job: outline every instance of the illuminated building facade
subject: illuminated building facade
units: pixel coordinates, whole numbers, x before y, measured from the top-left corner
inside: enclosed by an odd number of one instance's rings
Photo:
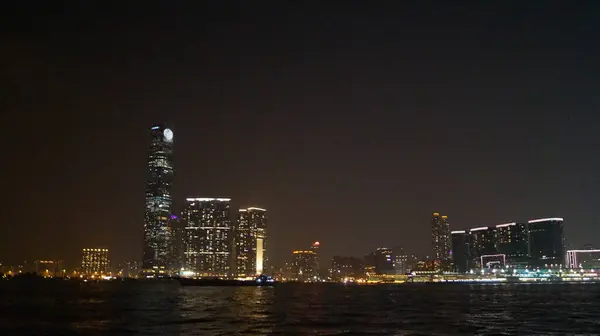
[[[451,243],[450,230],[447,216],[442,216],[438,213],[433,213],[431,221],[432,237],[433,255],[435,259],[440,261],[442,265],[450,264],[449,263],[451,259],[450,253],[451,247]]]
[[[331,277],[333,281],[342,281],[345,279],[360,279],[365,277],[364,266],[362,259],[352,257],[334,256],[332,259]]]
[[[517,223],[513,222],[504,224],[496,225],[496,230],[497,252],[505,255],[508,263],[512,265],[525,265],[528,263],[530,255],[529,248],[529,231],[527,223]]]
[[[471,264],[470,250],[469,241],[469,233],[464,230],[459,230],[457,231],[451,231],[452,253],[453,267],[453,271],[458,272],[465,273],[470,270]]]
[[[230,198],[188,198],[183,212],[182,217],[186,224],[185,228],[186,244],[184,255],[185,255],[185,267],[188,271],[192,271],[199,277],[212,277],[225,278],[230,276],[231,221],[230,216]]]
[[[469,232],[470,257],[474,264],[480,266],[481,256],[488,255],[493,255],[498,254],[497,250],[496,239],[496,228],[492,226],[493,227],[479,227],[470,229]]]
[[[166,125],[154,125],[150,131],[150,141],[145,191],[145,204],[142,266],[144,273],[155,275],[165,272],[168,262],[169,249],[168,245],[170,240],[168,224],[172,210],[172,203],[171,188],[173,176],[173,132]]]
[[[246,209],[239,209],[237,222],[235,232],[236,268],[236,275],[239,277],[248,277],[263,274],[267,266],[267,213],[265,209],[255,207],[251,207]]]
[[[87,248],[82,250],[82,254],[81,273],[88,276],[97,275],[105,275],[109,273],[109,268],[108,249],[96,248]]]
[[[530,247],[531,258],[533,266],[542,267],[557,267],[564,266],[566,262],[565,257],[565,243],[563,223],[563,218],[545,218],[543,219],[535,219],[528,222],[529,227]]]
[[[309,282],[317,281],[318,277],[317,257],[317,253],[312,250],[297,250],[293,252],[293,260],[291,266],[291,276],[292,280],[298,281]]]
[[[319,272],[320,268],[320,256],[319,251],[320,247],[320,243],[319,241],[315,241],[311,246],[310,250],[314,252],[315,254],[315,269],[317,270],[317,274]]]
[[[586,248],[588,249],[574,250],[570,250],[566,251],[567,259],[567,267],[571,268],[594,269],[600,269],[600,249]]]

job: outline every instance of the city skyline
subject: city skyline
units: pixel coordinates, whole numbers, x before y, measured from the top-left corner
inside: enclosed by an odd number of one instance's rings
[[[10,155],[0,175],[7,191],[2,196],[6,210],[0,260],[11,263],[26,260],[62,260],[71,265],[79,263],[81,247],[98,246],[111,250],[111,260],[139,260],[142,249],[148,141],[148,127],[164,120],[176,135],[173,163],[175,174],[171,192],[174,210],[184,206],[186,196],[229,196],[232,210],[255,205],[269,209],[269,253],[274,264],[281,264],[291,251],[317,239],[323,243],[323,259],[336,255],[361,256],[381,246],[402,246],[408,251],[426,255],[431,250],[431,228],[428,218],[435,211],[448,216],[451,230],[555,216],[565,218],[565,234],[571,249],[593,243],[600,230],[594,222],[596,205],[600,202],[600,160],[594,154],[599,143],[594,126],[600,122],[597,77],[600,48],[595,42],[600,25],[594,16],[596,6],[480,3],[466,10],[451,4],[432,7],[422,4],[389,7],[372,4],[337,6],[331,4],[264,7],[258,4],[234,6],[220,4],[200,9],[146,6],[123,6],[118,17],[77,5],[67,8],[29,8],[5,21],[10,27],[0,68],[9,85],[3,104]]]

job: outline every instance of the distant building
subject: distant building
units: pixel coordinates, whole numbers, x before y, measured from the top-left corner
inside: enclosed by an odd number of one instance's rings
[[[315,267],[317,271],[317,275],[319,273],[320,269],[320,256],[319,251],[320,247],[320,243],[319,241],[315,241],[311,246],[310,250],[314,252],[315,254]]]
[[[62,260],[34,260],[35,273],[40,276],[49,277],[63,277],[66,275],[66,271],[64,268],[64,264]]]
[[[572,268],[595,269],[600,269],[600,249],[594,249],[590,246],[584,246],[584,249],[578,250],[570,250],[566,251],[567,259],[567,267]]]
[[[562,218],[545,218],[543,219],[537,219],[528,221],[530,242],[530,247],[532,262],[533,266],[542,267],[558,267],[565,266],[566,260],[564,231]]]
[[[188,270],[193,272],[199,277],[211,277],[226,278],[230,276],[231,229],[232,230],[230,215],[230,198],[187,198],[186,205],[182,217],[186,224],[185,230],[186,234],[185,263]]]
[[[311,250],[297,250],[293,252],[293,260],[291,266],[291,276],[292,280],[308,282],[317,281],[318,279],[317,255],[315,251]]]
[[[237,277],[248,277],[262,274],[266,271],[267,263],[267,214],[266,209],[254,207],[239,210],[235,231],[236,273]]]
[[[464,230],[459,230],[455,231],[451,231],[452,251],[453,267],[453,271],[458,272],[465,273],[469,271],[471,267],[471,258],[469,242],[470,237],[468,232]]]
[[[470,254],[471,260],[473,264],[479,267],[483,267],[486,265],[481,265],[481,256],[494,255],[498,254],[496,234],[496,227],[486,227],[481,227],[473,228],[469,230],[470,239]]]
[[[529,244],[529,231],[527,223],[517,223],[513,222],[504,224],[496,225],[496,231],[497,253],[506,255],[507,263],[511,265],[527,265],[530,257]]]
[[[410,268],[409,259],[409,255],[405,252],[403,248],[399,247],[393,248],[394,266],[396,274],[405,274],[409,272]]]
[[[170,219],[168,223],[169,235],[170,240],[168,246],[169,253],[168,260],[168,272],[173,275],[180,273],[181,268],[185,268],[186,262],[185,258],[186,240],[186,228],[185,230],[186,223],[178,215],[170,215]]]
[[[335,256],[332,258],[331,279],[334,281],[342,281],[349,278],[352,279],[359,279],[365,277],[364,266],[362,259],[351,257]]]
[[[88,276],[97,275],[105,275],[109,273],[109,268],[108,249],[98,248],[87,248],[82,250],[82,254],[81,273]]]
[[[436,260],[439,260],[442,265],[449,265],[451,258],[450,253],[451,247],[450,234],[450,230],[447,216],[440,216],[439,213],[433,213],[431,221],[432,237],[433,255]]]
[[[169,249],[168,245],[170,240],[168,224],[172,210],[172,203],[171,188],[173,176],[173,158],[172,154],[173,140],[173,132],[166,125],[156,125],[150,128],[150,144],[148,154],[145,194],[144,228],[143,239],[143,258],[142,265],[144,272],[149,276],[157,276],[163,273],[168,265]]]

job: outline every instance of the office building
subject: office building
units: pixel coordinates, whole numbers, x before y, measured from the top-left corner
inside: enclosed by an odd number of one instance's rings
[[[145,193],[144,231],[143,236],[143,251],[142,270],[149,276],[156,276],[164,273],[168,264],[169,244],[169,233],[168,224],[172,210],[171,186],[173,177],[173,132],[165,125],[156,125],[151,128],[150,135]]]
[[[371,275],[375,274],[380,275],[389,275],[396,274],[394,253],[391,248],[384,247],[380,247],[373,252],[365,256],[364,259],[365,271]]]
[[[469,271],[471,267],[471,258],[469,242],[470,237],[468,232],[464,230],[458,230],[456,231],[451,231],[451,235],[452,247],[451,253],[453,262],[452,265],[452,270],[456,272],[465,273]]]
[[[404,249],[400,247],[393,248],[394,267],[396,275],[397,274],[405,274],[409,272],[410,271],[409,256],[404,250]]]
[[[264,273],[267,266],[267,214],[266,209],[254,207],[244,209],[239,209],[235,232],[235,249],[236,255],[235,259],[236,275],[239,277],[253,277]]]
[[[187,198],[185,208],[182,215],[185,225],[186,246],[185,251],[185,263],[187,270],[195,273],[199,277],[212,277],[225,278],[230,276],[230,255],[231,241],[230,198]]]
[[[109,268],[108,249],[100,248],[86,248],[82,250],[82,254],[81,273],[86,276],[96,276],[107,275],[109,272]]]
[[[532,265],[538,267],[564,267],[566,262],[565,257],[565,242],[563,224],[563,218],[546,218],[542,219],[536,219],[528,221],[531,259]]]
[[[365,277],[364,266],[363,261],[359,258],[352,257],[334,256],[332,259],[331,277],[332,281],[343,282],[341,281],[352,279],[352,280],[361,279]]]
[[[442,265],[448,265],[451,259],[450,254],[451,247],[450,234],[449,224],[447,216],[440,216],[439,213],[433,213],[431,221],[432,237],[433,255],[434,259],[439,260]]]
[[[293,260],[291,266],[291,276],[292,280],[296,281],[309,282],[314,282],[318,280],[317,253],[313,250],[294,250],[293,253]]]

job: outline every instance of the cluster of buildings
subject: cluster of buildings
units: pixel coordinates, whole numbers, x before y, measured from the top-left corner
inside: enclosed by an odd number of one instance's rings
[[[253,278],[266,272],[270,262],[267,256],[268,240],[267,210],[257,207],[233,209],[230,198],[191,197],[185,199],[181,212],[174,211],[171,191],[173,180],[173,131],[165,125],[151,126],[146,181],[142,262],[118,264],[115,270],[109,268],[108,250],[104,248],[83,248],[81,266],[73,275],[81,277],[108,276],[136,277],[141,274],[145,278],[166,277],[177,275],[214,278]],[[435,212],[431,218],[431,231],[432,253],[430,257],[419,258],[399,248],[380,247],[362,258],[334,256],[328,274],[322,274],[319,253],[320,242],[315,242],[309,248],[293,251],[291,263],[278,271],[274,268],[272,274],[281,279],[292,281],[311,282],[330,280],[366,279],[373,276],[403,276],[417,272],[432,274],[467,273],[487,269],[525,269],[600,268],[600,250],[587,249],[566,251],[563,218],[547,218],[451,231],[448,217]],[[49,277],[68,276],[62,261],[38,260],[31,264],[12,267],[0,266],[2,273],[14,274],[28,272]]]
[[[494,268],[509,266],[515,268],[566,268],[566,249],[563,224],[563,218],[545,218],[531,220],[524,222],[517,222],[453,231],[451,233],[451,249],[452,270],[459,272],[466,272],[471,269]]]
[[[142,272],[145,277],[164,277],[180,274],[186,276],[224,278],[236,277],[240,278],[253,277],[263,273],[268,264],[267,251],[267,212],[265,208],[253,207],[238,209],[232,214],[231,198],[209,198],[191,197],[186,199],[182,212],[178,215],[174,212],[171,191],[173,180],[173,131],[164,124],[151,127],[146,186]]]
[[[421,258],[407,253],[401,248],[379,248],[362,258],[337,256],[333,257],[330,272],[330,280],[339,282],[374,279],[378,281],[396,280],[407,281],[412,277],[425,276],[429,279],[438,278],[446,278],[462,274],[487,274],[504,273],[509,269],[526,277],[540,270],[560,276],[565,269],[576,269],[587,276],[595,275],[600,267],[600,251],[587,246],[580,250],[566,250],[563,218],[548,218],[534,219],[523,222],[515,222],[451,231],[448,217],[435,212],[431,218],[431,232],[432,252],[430,256]]]

